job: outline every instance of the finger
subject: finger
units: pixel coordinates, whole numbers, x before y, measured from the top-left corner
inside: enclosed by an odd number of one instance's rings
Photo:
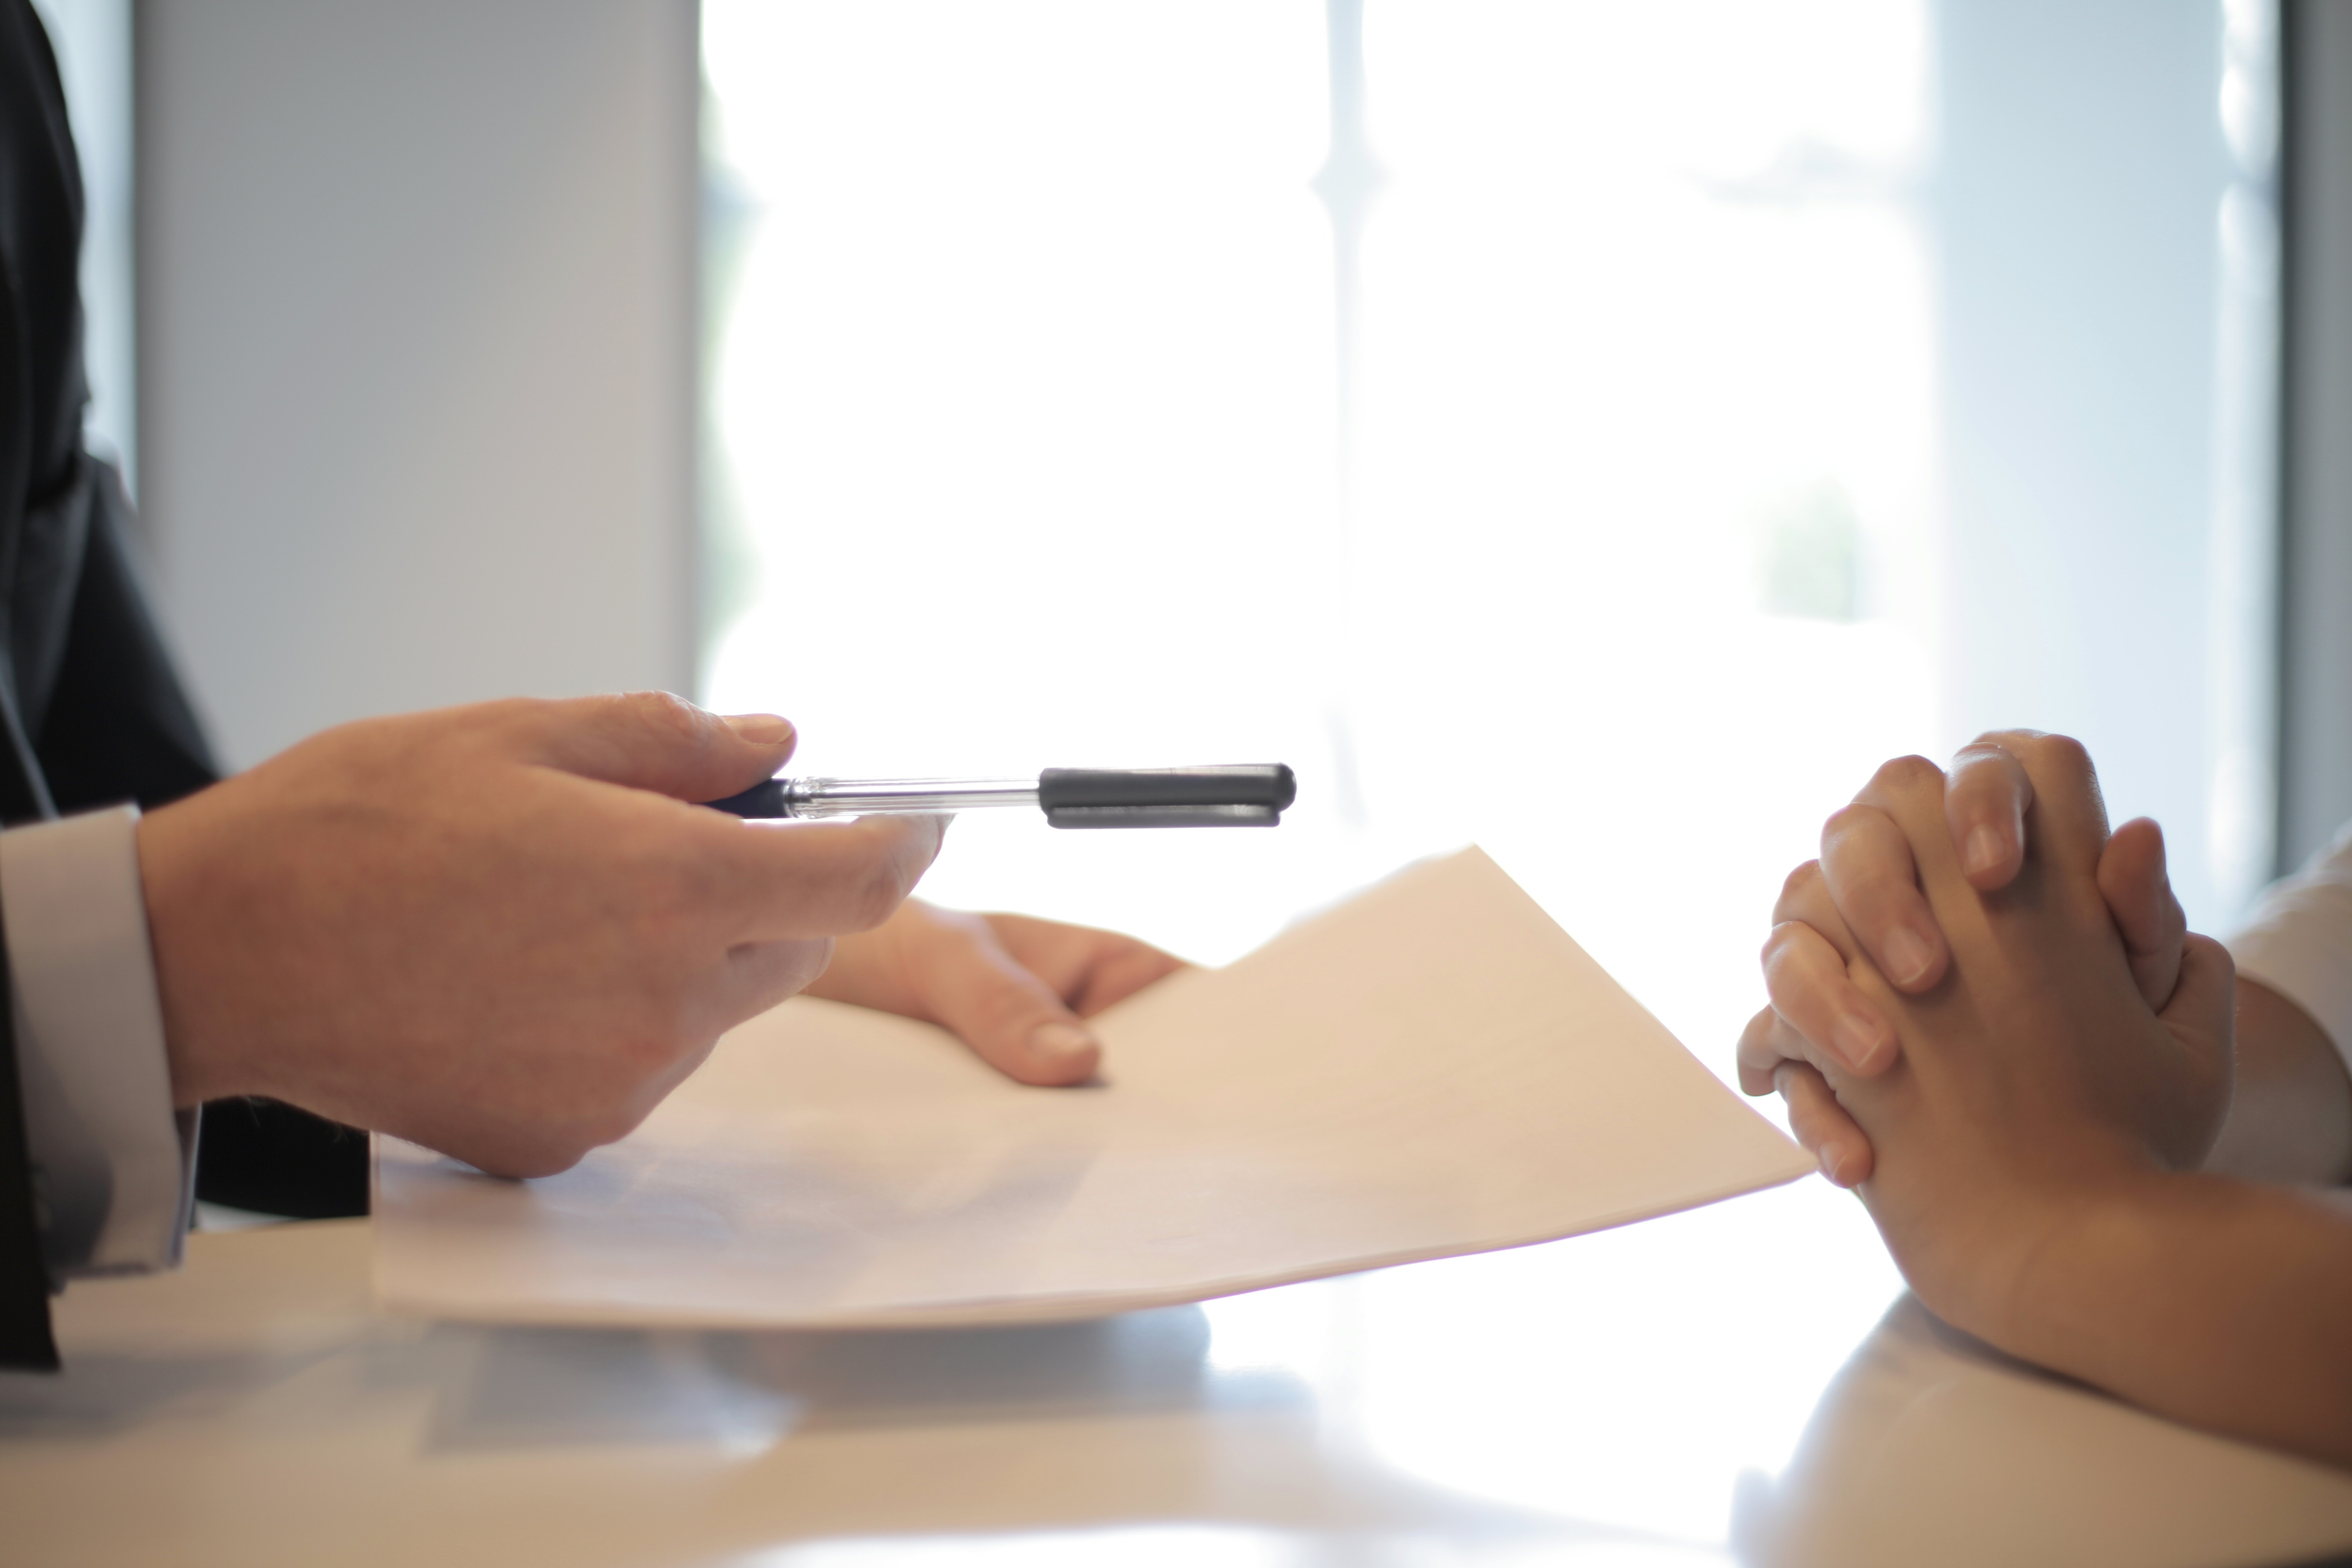
[[[2165,847],[2160,826],[2150,818],[2137,818],[2115,829],[2098,861],[2097,884],[2124,942],[2134,981],[2151,1009],[2161,1012],[2168,1003],[2181,976],[2186,923],[2183,910],[2169,885]]]
[[[1862,1077],[1875,1077],[1892,1064],[1897,1054],[1895,1032],[1849,976],[1846,965],[1835,948],[1816,929],[1797,921],[1777,925],[1767,940],[1762,955],[1765,978],[1773,1008],[1804,1041],[1840,1066]]]
[[[1946,776],[1941,769],[1919,755],[1894,758],[1881,766],[1856,797],[1856,807],[1875,808],[1909,845],[1914,889],[1922,895],[1933,914],[1942,944],[1944,918],[1953,911],[1941,909],[1928,889],[1945,888],[1962,879],[1958,856],[1945,815]]]
[[[635,692],[566,700],[493,705],[497,717],[512,725],[524,754],[531,760],[576,774],[695,802],[725,798],[773,775],[789,757],[797,739],[788,721],[761,713],[723,719],[667,692]]]
[[[1837,1100],[1820,1074],[1810,1067],[1792,1063],[1782,1067],[1775,1082],[1787,1106],[1791,1133],[1813,1155],[1823,1176],[1836,1185],[1850,1188],[1868,1179],[1874,1168],[1874,1152],[1871,1143]]]
[[[1148,943],[1121,933],[1009,914],[982,916],[1003,949],[1024,968],[1045,982],[1070,1009],[1081,1016],[1091,1016],[1188,965],[1184,962]]]
[[[1808,1040],[1769,1005],[1756,1014],[1743,1029],[1736,1052],[1738,1081],[1743,1091],[1755,1097],[1775,1092],[1778,1069],[1791,1061],[1821,1069],[1834,1060],[1843,1071],[1846,1068],[1834,1054]],[[1895,1040],[1895,1051],[1865,1076],[1877,1076],[1900,1055],[1900,1037]]]
[[[2236,1064],[2232,1028],[2240,999],[2233,960],[2220,942],[2193,933],[2184,937],[2179,984],[2159,1017],[2182,1051],[2191,1079],[2182,1086],[2168,1135],[2157,1143],[2158,1152],[2179,1169],[2205,1163],[2228,1117]]]
[[[2205,1038],[2229,1039],[2237,1002],[2234,962],[2221,942],[2201,934],[2189,933],[2183,940],[2180,976],[2172,996],[2160,1015],[2168,1024],[2199,1029]]]
[[[1786,1058],[1773,1037],[1784,1026],[1779,1016],[1769,1005],[1753,1015],[1742,1030],[1736,1052],[1738,1084],[1744,1093],[1756,1098],[1773,1091],[1773,1076]]]
[[[1953,844],[1958,847],[1964,876],[1981,892],[2008,885],[2022,866],[2025,850],[2025,815],[2033,799],[2032,780],[2018,757],[1989,734],[1957,752],[1947,776],[1945,811]]]
[[[1019,1082],[1045,1086],[1076,1085],[1092,1079],[1100,1062],[1101,1043],[1052,988],[1006,950],[985,921],[939,910],[907,951],[907,970],[921,1015],[959,1035],[983,1060]]]
[[[934,816],[873,816],[835,821],[746,822],[715,812],[675,809],[705,861],[710,895],[740,942],[845,935],[871,929],[886,921],[907,898],[938,853],[949,818]]]
[[[1851,963],[1863,955],[1827,888],[1819,860],[1801,864],[1786,879],[1770,917],[1775,925],[1795,921],[1811,926],[1836,949],[1842,958]]]
[[[1837,910],[1878,969],[1899,991],[1918,992],[1931,987],[1942,979],[1949,962],[1947,943],[1919,884],[1912,848],[1903,831],[1885,811],[1870,805],[1854,805],[1833,815],[1823,828],[1821,862],[1822,880]]]
[[[1776,1092],[1776,1075],[1781,1067],[1792,1061],[1811,1065],[1813,1049],[1769,1004],[1752,1017],[1743,1030],[1736,1052],[1738,1081],[1744,1093],[1759,1097]]]
[[[2091,875],[2108,837],[2107,816],[2095,771],[2085,747],[2071,737],[2019,731],[2000,737],[2001,744],[2019,759],[2031,779],[2034,804],[2027,817],[2029,853],[2045,856],[2053,867]]]

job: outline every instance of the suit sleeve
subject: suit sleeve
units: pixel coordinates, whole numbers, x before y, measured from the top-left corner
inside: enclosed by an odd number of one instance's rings
[[[44,1264],[16,1066],[14,1020],[15,1004],[4,952],[0,952],[0,1368],[55,1370],[59,1363],[48,1318],[48,1280]],[[5,932],[0,932],[0,949],[5,949]],[[0,757],[0,769],[9,765]]]
[[[58,811],[72,813],[131,801],[152,810],[215,782],[218,775],[200,726],[156,625],[142,581],[131,510],[112,468],[92,461],[89,466],[89,510],[72,612],[37,730],[38,762]],[[205,1113],[195,1192],[205,1201],[296,1217],[336,1217],[367,1213],[367,1141],[364,1134],[277,1101],[243,1100],[215,1103]],[[27,647],[18,658],[31,664],[47,650]]]
[[[38,716],[34,744],[57,811],[68,813],[131,801],[151,811],[215,782],[219,774],[154,620],[133,545],[131,513],[118,474],[110,465],[87,458],[87,534],[56,672]]]
[[[2255,981],[2292,1001],[2317,1023],[2352,1070],[2352,825],[2347,825],[2335,840],[2294,875],[2273,885],[2261,897],[2245,926],[2226,942],[2241,975]]]

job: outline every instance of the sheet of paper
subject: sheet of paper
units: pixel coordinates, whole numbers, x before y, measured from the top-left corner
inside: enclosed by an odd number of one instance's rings
[[[1800,1149],[1712,1077],[1480,850],[1414,866],[1221,970],[1181,973],[1100,1016],[1104,1081],[1081,1089],[1026,1089],[998,1078],[940,1030],[806,998],[745,1024],[634,1134],[560,1177],[499,1182],[394,1139],[378,1140],[374,1226],[378,1293],[392,1307],[440,1316],[520,1321],[747,1326],[913,1325],[1078,1317],[1186,1301],[1357,1269],[1553,1239],[1689,1207],[1790,1180],[1812,1168]]]

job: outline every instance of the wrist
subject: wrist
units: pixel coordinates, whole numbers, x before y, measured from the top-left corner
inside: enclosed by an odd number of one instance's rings
[[[1864,1194],[1900,1268],[1920,1300],[1947,1322],[2008,1350],[2029,1325],[2042,1322],[2071,1288],[2072,1271],[2087,1245],[2163,1201],[2168,1173],[2140,1150],[2102,1142],[2073,1145],[2065,1161],[2033,1170],[2001,1170],[1976,1161],[1963,1180],[1931,1183],[1925,1191],[1906,1178],[1920,1173],[1900,1163],[1891,1171],[1885,1159]]]
[[[2021,1227],[2006,1277],[1972,1305],[1974,1321],[1955,1323],[2015,1356],[2077,1374],[2095,1356],[2097,1342],[2117,1330],[2118,1295],[2168,1250],[2165,1238],[2189,1210],[2208,1202],[2216,1178],[2152,1168],[2116,1173],[2102,1182],[2041,1194],[2032,1224]]]
[[[194,798],[143,816],[137,826],[136,846],[174,1105],[184,1109],[210,1100],[263,1091],[234,1050],[241,1031],[217,1026],[210,991],[220,975],[206,956],[207,936],[217,936],[218,916],[202,908],[200,892],[204,880],[194,839],[202,813]]]

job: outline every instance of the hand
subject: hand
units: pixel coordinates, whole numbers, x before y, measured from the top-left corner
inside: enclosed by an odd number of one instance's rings
[[[1948,826],[1944,774],[1916,757],[1887,763],[1858,799],[1903,836],[1918,872],[1918,891],[1948,948],[1941,978],[1909,996],[1889,981],[1826,896],[1801,889],[1791,911],[1833,950],[1854,990],[1900,1034],[1901,1059],[1866,1076],[1826,1061],[1822,1080],[1876,1150],[1875,1169],[1860,1190],[1906,1277],[1930,1307],[1964,1328],[2002,1343],[2011,1310],[2045,1246],[2087,1205],[2159,1173],[2193,1168],[2206,1154],[2229,1107],[2232,966],[2219,944],[2198,935],[2182,939],[2176,981],[2161,1014],[2150,1006],[2100,881],[2107,830],[2095,775],[2080,746],[2060,737],[2030,737],[2011,746],[2033,792],[2021,858],[2000,890],[1986,895],[1971,886]]]
[[[1897,990],[1918,994],[1940,982],[1949,963],[1948,947],[1920,890],[1911,847],[1885,813],[1859,799],[1824,826],[1822,858],[1799,868],[1785,884],[1762,957],[1772,1003],[1749,1021],[1738,1048],[1742,1088],[1750,1094],[1782,1091],[1793,1131],[1834,1184],[1850,1187],[1870,1176],[1873,1147],[1824,1087],[1819,1068],[1830,1061],[1860,1077],[1874,1076],[1891,1068],[1899,1054],[1891,1027],[1847,981],[1832,948],[1790,910],[1821,892]],[[1957,754],[1945,788],[1944,816],[1969,884],[1983,892],[2006,887],[2023,865],[2026,819],[2033,802],[2032,780],[2019,756],[2047,738],[2032,731],[1989,732]],[[2101,853],[2097,881],[2128,949],[2135,980],[2152,1008],[2166,1004],[2179,973],[2185,919],[2168,884],[2161,831],[2154,822],[2140,818],[2117,828]]]
[[[770,715],[724,720],[659,693],[558,702],[515,700],[365,721],[326,731],[250,771],[142,818],[137,842],[177,1104],[256,1093],[427,1144],[496,1174],[549,1174],[630,1131],[702,1060],[721,1032],[803,987],[824,968],[835,936],[879,925],[897,908],[939,849],[943,818],[751,823],[688,803],[728,796],[774,773],[793,751],[792,727]]]
[[[958,1034],[985,1061],[1018,1082],[1046,1087],[1089,1081],[1100,1062],[1100,1042],[1079,1022],[1183,967],[1181,961],[1134,939],[1108,931],[1016,916],[967,914],[909,900],[885,925],[839,942],[831,965],[809,994],[931,1022]]]

